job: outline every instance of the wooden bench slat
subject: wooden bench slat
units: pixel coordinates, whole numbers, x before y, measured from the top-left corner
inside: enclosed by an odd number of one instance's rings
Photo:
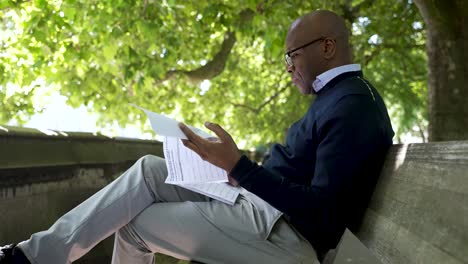
[[[363,222],[362,227],[356,234],[370,250],[384,263],[467,263],[468,259],[468,142],[440,142],[425,144],[397,145],[392,147],[389,152],[373,196]]]

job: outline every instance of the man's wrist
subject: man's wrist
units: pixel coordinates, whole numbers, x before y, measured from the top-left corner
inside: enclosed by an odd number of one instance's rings
[[[252,163],[249,158],[245,155],[241,155],[240,158],[234,166],[230,171],[229,176],[239,181],[240,179],[246,171],[246,167],[251,167],[248,165]]]
[[[230,175],[230,174],[237,164],[241,158],[241,156],[239,153],[238,155],[232,158],[229,167],[228,165],[228,169],[226,170],[228,175]]]

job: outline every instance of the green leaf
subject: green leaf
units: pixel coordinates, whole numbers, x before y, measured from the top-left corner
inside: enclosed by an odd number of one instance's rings
[[[114,42],[113,42],[103,48],[103,52],[104,56],[107,60],[112,60],[117,52],[118,50],[118,44]]]
[[[296,120],[304,114],[313,99],[300,95],[290,82],[283,64],[284,38],[292,20],[316,8],[335,8],[339,14],[350,2],[354,7],[363,1],[297,1],[261,1],[257,0],[227,1],[202,0],[198,1],[123,1],[88,1],[66,0],[59,6],[45,0],[36,0],[14,5],[15,1],[2,1],[0,5],[3,22],[1,40],[3,49],[0,58],[0,87],[11,85],[27,85],[38,79],[57,86],[61,94],[67,96],[69,104],[76,107],[93,102],[93,112],[101,114],[100,125],[104,126],[117,120],[121,125],[134,124],[137,110],[121,107],[122,102],[130,101],[158,112],[173,114],[198,126],[208,119],[223,125],[244,148],[284,140],[284,131]],[[391,111],[391,118],[399,136],[412,132],[413,125],[419,123],[427,127],[426,99],[428,92],[426,83],[427,61],[424,46],[413,45],[425,43],[425,24],[419,29],[412,28],[414,23],[423,21],[413,2],[374,1],[372,5],[364,5],[354,13],[357,20],[347,22],[360,30],[359,34],[355,31],[351,37],[355,52],[355,61],[362,65],[365,75],[382,94]],[[235,31],[236,40],[224,63],[213,64],[220,73],[210,79],[209,89],[201,89],[200,80],[192,81],[181,72],[203,72],[221,49],[225,34],[228,30]],[[14,100],[3,101],[4,92],[0,89],[1,108],[0,121],[5,122],[12,118],[24,121],[34,110],[33,96],[24,99],[24,103],[19,108]],[[247,7],[255,12],[252,22],[239,21],[239,15]],[[374,45],[368,42],[375,33],[383,42]],[[170,80],[163,80],[169,72],[177,71]],[[22,98],[21,92],[16,93],[10,98]],[[359,23],[365,16],[371,23]],[[18,68],[19,59],[25,64]],[[256,10],[259,3],[263,9]]]

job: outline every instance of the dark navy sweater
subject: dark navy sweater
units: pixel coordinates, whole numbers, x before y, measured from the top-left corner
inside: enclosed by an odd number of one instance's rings
[[[241,186],[260,197],[279,210],[283,212],[292,225],[311,243],[320,260],[329,249],[335,248],[346,227],[353,231],[358,227],[375,185],[388,148],[392,145],[393,132],[386,108],[380,96],[370,83],[362,78],[362,71],[344,73],[334,78],[321,90],[303,118],[290,127],[285,145],[276,144],[272,149],[270,159],[261,167],[243,155],[231,172],[231,176],[235,178]]]

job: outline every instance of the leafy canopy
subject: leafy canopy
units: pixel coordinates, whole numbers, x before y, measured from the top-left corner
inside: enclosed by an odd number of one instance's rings
[[[413,131],[415,123],[421,132],[426,129],[426,68],[424,25],[413,2],[376,0],[352,1],[348,0],[332,1],[257,1],[253,0],[225,1],[202,0],[198,1],[153,0],[137,1],[111,0],[56,0],[10,1],[0,3],[1,16],[0,87],[0,123],[15,119],[21,123],[47,105],[42,100],[56,90],[68,98],[67,103],[75,108],[84,105],[93,112],[101,114],[100,126],[117,121],[121,126],[136,124],[147,130],[146,117],[128,104],[133,103],[154,111],[172,115],[183,121],[199,126],[207,120],[221,124],[244,147],[283,140],[287,128],[305,113],[313,98],[302,96],[291,83],[283,62],[284,38],[291,22],[301,15],[318,8],[331,9],[344,16],[352,31],[352,42],[355,52],[355,61],[363,66],[366,77],[373,82],[385,99],[398,135]]]

